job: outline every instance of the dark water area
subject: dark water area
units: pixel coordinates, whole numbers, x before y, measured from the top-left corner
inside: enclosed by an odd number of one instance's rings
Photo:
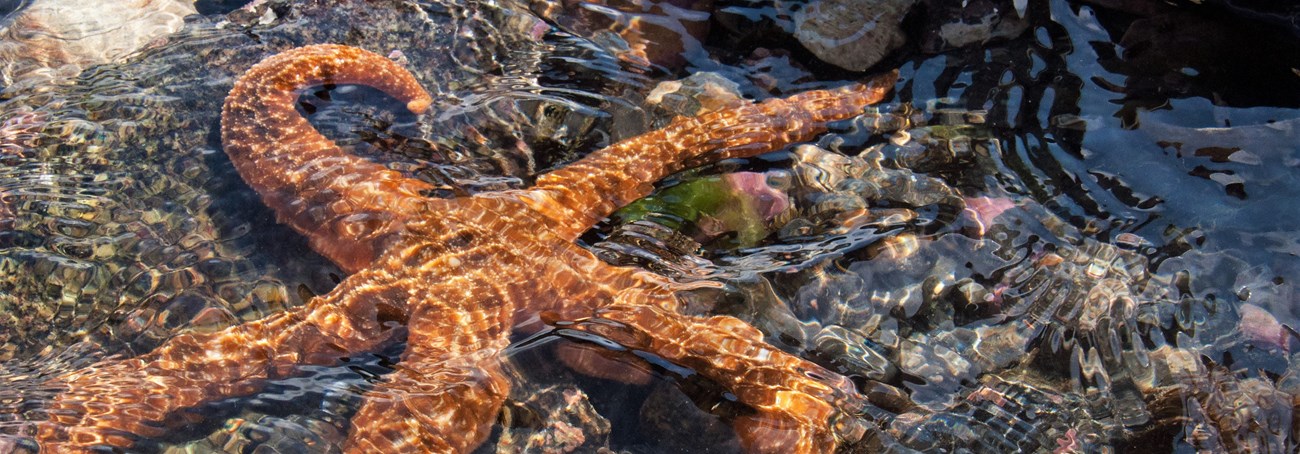
[[[0,16],[7,15],[21,8],[26,2],[22,0],[6,0],[1,2],[0,3]]]
[[[195,2],[195,7],[199,14],[206,15],[214,15],[227,14],[238,9],[249,2],[233,0],[203,0]]]
[[[277,220],[221,152],[218,112],[234,78],[263,57],[298,45],[333,42],[363,46],[406,65],[434,95],[434,112],[414,116],[377,89],[332,85],[302,93],[297,108],[319,131],[348,150],[433,185],[430,197],[451,198],[530,186],[537,177],[608,145],[668,125],[674,118],[843,85],[897,68],[900,79],[885,101],[808,142],[763,155],[694,167],[655,184],[656,191],[585,232],[578,243],[606,262],[647,270],[670,280],[692,316],[732,316],[760,330],[765,343],[849,378],[865,401],[840,423],[863,429],[839,443],[839,452],[1296,452],[1300,433],[1300,291],[1300,11],[1286,5],[1230,0],[1198,2],[1034,1],[898,2],[716,0],[708,2],[287,2],[199,1],[182,28],[125,59],[88,64],[71,78],[12,84],[0,96],[0,452],[34,452],[36,431],[63,391],[57,378],[97,362],[145,354],[184,333],[212,332],[297,307],[331,291],[347,275]],[[541,313],[519,323],[505,352],[510,393],[478,452],[743,452],[734,423],[756,411],[720,383],[670,361]],[[326,365],[297,365],[293,375],[176,414],[159,436],[124,435],[139,452],[333,452],[341,449],[358,410],[402,364],[403,342]],[[31,2],[0,2],[5,14]]]

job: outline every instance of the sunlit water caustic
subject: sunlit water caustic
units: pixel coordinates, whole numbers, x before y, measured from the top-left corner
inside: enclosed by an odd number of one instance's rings
[[[52,451],[42,440],[68,430],[69,374],[107,369],[192,334],[203,335],[284,313],[330,293],[353,271],[278,219],[222,149],[221,105],[240,75],[266,57],[308,44],[338,43],[367,49],[408,69],[433,97],[432,109],[417,115],[377,88],[333,83],[301,92],[296,110],[344,150],[423,182],[423,198],[452,199],[532,187],[538,177],[620,141],[675,124],[673,119],[743,109],[750,103],[863,82],[897,69],[899,78],[885,99],[808,140],[753,157],[698,160],[654,184],[654,191],[597,222],[576,244],[606,263],[641,271],[677,293],[684,315],[757,327],[765,344],[847,378],[858,403],[825,423],[840,452],[1296,452],[1300,435],[1300,292],[1300,8],[1239,1],[895,0],[559,2],[386,0],[126,1],[106,5],[68,0],[0,1],[0,206],[0,453]],[[472,452],[739,452],[764,450],[746,424],[772,423],[725,378],[602,330],[601,322],[521,309],[504,350],[490,354],[509,387],[499,411],[482,416],[486,437]],[[336,452],[344,449],[368,401],[404,399],[382,384],[405,371],[403,330],[390,341],[321,361],[299,361],[268,380],[212,384],[214,400],[109,430],[101,448],[140,452]],[[125,399],[98,410],[129,420],[155,402]],[[768,123],[735,126],[741,136]],[[686,357],[704,348],[680,341]]]

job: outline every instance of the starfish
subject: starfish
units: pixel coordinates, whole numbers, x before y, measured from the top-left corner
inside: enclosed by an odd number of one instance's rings
[[[390,60],[364,50],[336,45],[315,45],[296,49],[265,59],[240,77],[226,100],[221,119],[223,145],[239,173],[285,223],[309,239],[312,247],[350,273],[334,290],[298,308],[210,333],[180,335],[140,357],[105,361],[55,379],[66,391],[46,410],[51,420],[38,424],[37,441],[52,451],[80,451],[98,445],[130,447],[134,437],[163,435],[169,415],[222,398],[254,394],[269,380],[293,376],[301,366],[337,364],[344,357],[382,348],[405,336],[406,347],[395,370],[381,379],[354,416],[344,452],[466,452],[484,441],[509,390],[500,357],[517,323],[537,319],[578,321],[571,326],[688,368],[715,382],[754,411],[734,419],[740,440],[752,451],[825,452],[862,431],[853,416],[866,402],[848,379],[764,343],[761,332],[734,317],[684,315],[671,282],[645,271],[606,264],[573,241],[618,208],[651,192],[653,182],[693,164],[768,152],[822,133],[827,122],[853,117],[889,92],[897,72],[835,90],[813,91],[672,122],[669,126],[613,145],[539,177],[533,187],[448,199],[425,196],[431,185],[348,153],[315,130],[294,108],[299,90],[325,84],[361,84],[381,89],[419,114],[433,102],[411,74]]]

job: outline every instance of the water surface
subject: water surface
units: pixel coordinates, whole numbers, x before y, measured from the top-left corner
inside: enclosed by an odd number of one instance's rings
[[[893,447],[927,451],[1218,450],[1290,452],[1297,449],[1293,402],[1300,390],[1295,359],[1297,308],[1300,136],[1300,43],[1284,30],[1205,7],[1182,6],[1128,13],[1064,0],[1036,2],[1002,17],[1025,22],[1023,33],[937,50],[924,45],[935,24],[919,8],[903,22],[910,42],[863,73],[824,63],[790,37],[804,3],[732,0],[636,15],[625,8],[563,4],[387,2],[286,15],[285,1],[242,12],[231,2],[201,2],[184,29],[127,60],[90,67],[72,78],[3,93],[0,186],[0,384],[0,437],[21,441],[53,392],[40,380],[108,356],[139,354],[182,332],[213,330],[282,310],[329,291],[343,275],[275,219],[232,169],[215,132],[220,99],[241,70],[277,49],[318,42],[352,42],[405,60],[436,96],[434,114],[406,115],[381,93],[361,87],[329,87],[303,94],[301,109],[323,133],[373,159],[433,182],[445,197],[528,185],[537,174],[706,106],[711,98],[659,83],[688,78],[751,100],[834,86],[897,67],[902,75],[891,100],[858,119],[841,122],[811,145],[691,170],[659,184],[662,191],[588,232],[582,243],[610,262],[647,268],[698,288],[686,296],[701,313],[735,315],[762,329],[772,344],[845,374],[878,399],[867,416]],[[547,421],[562,419],[586,435],[569,445],[629,452],[732,452],[740,449],[726,421],[745,410],[712,385],[671,364],[651,364],[649,381],[632,384],[584,376],[563,366],[556,352],[562,346],[600,349],[602,344],[551,329],[520,338],[509,351],[516,389],[483,452],[516,450]],[[142,451],[315,452],[337,447],[369,383],[391,371],[401,346],[272,383],[256,396],[230,399],[187,412],[191,423],[163,438],[138,441]],[[581,395],[585,407],[556,416],[555,396]],[[641,359],[624,354],[610,367],[647,370]]]

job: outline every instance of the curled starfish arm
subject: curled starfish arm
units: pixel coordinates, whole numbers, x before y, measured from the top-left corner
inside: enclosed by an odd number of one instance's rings
[[[84,449],[94,445],[131,446],[130,435],[161,436],[167,430],[163,424],[173,412],[223,398],[251,394],[260,389],[266,380],[292,375],[300,364],[332,364],[350,352],[371,350],[391,340],[406,317],[406,303],[410,293],[387,273],[367,271],[349,277],[334,292],[314,299],[303,307],[208,334],[186,334],[172,339],[148,354],[125,360],[107,361],[57,378],[50,385],[67,388],[47,410],[51,420],[38,431],[40,443],[55,452]]]
[[[432,186],[347,152],[315,130],[294,108],[301,89],[328,84],[361,84],[374,87],[405,103],[410,112],[421,113],[430,106],[432,99],[409,72],[385,57],[357,48],[329,44],[301,47],[268,58],[251,68],[234,86],[223,107],[221,124],[223,146],[243,179],[262,196],[264,202],[276,212],[278,219],[308,238],[312,247],[348,272],[356,272],[378,257],[386,244],[399,234],[409,214],[432,202],[421,194]]]
[[[687,367],[722,386],[756,413],[739,417],[734,422],[742,443],[752,452],[808,453],[833,451],[840,437],[855,437],[855,426],[848,424],[838,427],[839,423],[853,419],[844,417],[862,408],[865,402],[850,380],[812,363],[781,351],[763,341],[761,332],[741,320],[727,316],[697,317],[680,314],[664,306],[672,303],[653,289],[629,289],[618,296],[615,304],[597,310],[594,317],[568,324],[570,328],[593,333],[629,349],[651,353],[671,363]]]
[[[808,140],[825,131],[827,123],[852,117],[861,113],[865,106],[878,102],[891,90],[898,76],[897,70],[876,77],[865,84],[855,84],[832,90],[820,90],[709,113],[697,117],[679,118],[663,129],[625,140],[593,153],[578,161],[539,177],[530,197],[532,207],[554,221],[557,234],[571,241],[619,208],[650,193],[654,182],[688,167],[729,158],[754,156],[779,149],[787,145]]]

